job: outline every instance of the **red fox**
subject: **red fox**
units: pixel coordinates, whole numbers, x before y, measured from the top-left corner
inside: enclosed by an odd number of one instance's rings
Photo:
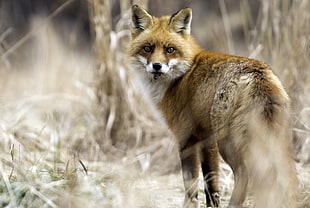
[[[128,52],[131,66],[135,69],[139,78],[144,86],[143,91],[147,92],[149,98],[159,111],[178,142],[185,189],[185,198],[184,207],[192,207],[199,208],[197,183],[200,169],[202,170],[205,183],[206,207],[219,207],[220,197],[218,182],[219,160],[219,153],[230,166],[234,174],[234,187],[228,207],[238,208],[242,206],[248,192],[252,194],[254,199],[254,206],[258,208],[296,208],[296,172],[291,149],[289,121],[289,98],[278,78],[274,74],[269,66],[256,60],[212,52],[205,52],[196,43],[190,33],[191,29],[192,12],[191,8],[184,8],[171,16],[155,17],[139,6],[135,4],[132,8],[132,39]]]

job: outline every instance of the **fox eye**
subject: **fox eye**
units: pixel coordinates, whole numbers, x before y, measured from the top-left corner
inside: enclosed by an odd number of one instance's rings
[[[167,53],[173,53],[175,50],[175,48],[173,47],[167,47],[166,50]]]
[[[152,51],[152,47],[150,46],[145,46],[144,45],[143,50],[148,53]]]

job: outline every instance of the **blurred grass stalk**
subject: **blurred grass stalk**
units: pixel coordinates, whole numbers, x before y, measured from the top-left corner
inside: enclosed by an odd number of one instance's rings
[[[129,147],[136,144],[140,134],[139,127],[143,122],[143,115],[138,110],[137,106],[141,106],[141,100],[137,99],[137,91],[130,81],[130,73],[126,63],[126,49],[123,43],[127,43],[130,37],[128,25],[128,17],[129,1],[120,1],[121,14],[121,18],[117,23],[115,31],[112,30],[111,11],[109,1],[97,0],[93,0],[89,2],[89,10],[91,23],[92,27],[94,48],[96,53],[96,62],[97,67],[96,76],[96,90],[99,112],[102,116],[102,129],[98,131],[104,141],[102,146],[108,146],[118,144],[125,142],[125,145]],[[144,1],[145,6],[148,1]]]

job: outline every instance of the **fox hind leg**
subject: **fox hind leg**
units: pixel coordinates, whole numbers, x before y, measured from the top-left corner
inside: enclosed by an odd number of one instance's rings
[[[217,143],[213,143],[212,145],[208,145],[201,150],[201,166],[205,183],[205,189],[206,201],[207,207],[219,207],[219,202],[220,198],[219,194],[218,181],[219,159],[219,153]]]
[[[231,168],[233,172],[234,176],[234,180],[235,182],[234,187],[230,201],[228,207],[235,208],[242,208],[242,205],[245,200],[246,196],[246,192],[248,183],[248,175],[245,163],[244,162],[240,148],[235,146],[233,142],[233,138],[229,138],[221,140],[218,143],[220,152],[222,157],[228,164]]]

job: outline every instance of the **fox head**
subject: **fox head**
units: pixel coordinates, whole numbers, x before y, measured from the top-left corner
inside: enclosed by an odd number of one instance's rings
[[[189,8],[185,8],[170,16],[166,16],[159,18],[152,16],[144,9],[137,5],[133,5],[131,14],[132,26],[131,32],[132,36],[131,44],[128,52],[130,57],[132,66],[152,80],[173,80],[182,75],[189,70],[194,58],[194,56],[199,48],[193,39],[190,34],[191,28],[190,28],[192,17],[192,10]]]

